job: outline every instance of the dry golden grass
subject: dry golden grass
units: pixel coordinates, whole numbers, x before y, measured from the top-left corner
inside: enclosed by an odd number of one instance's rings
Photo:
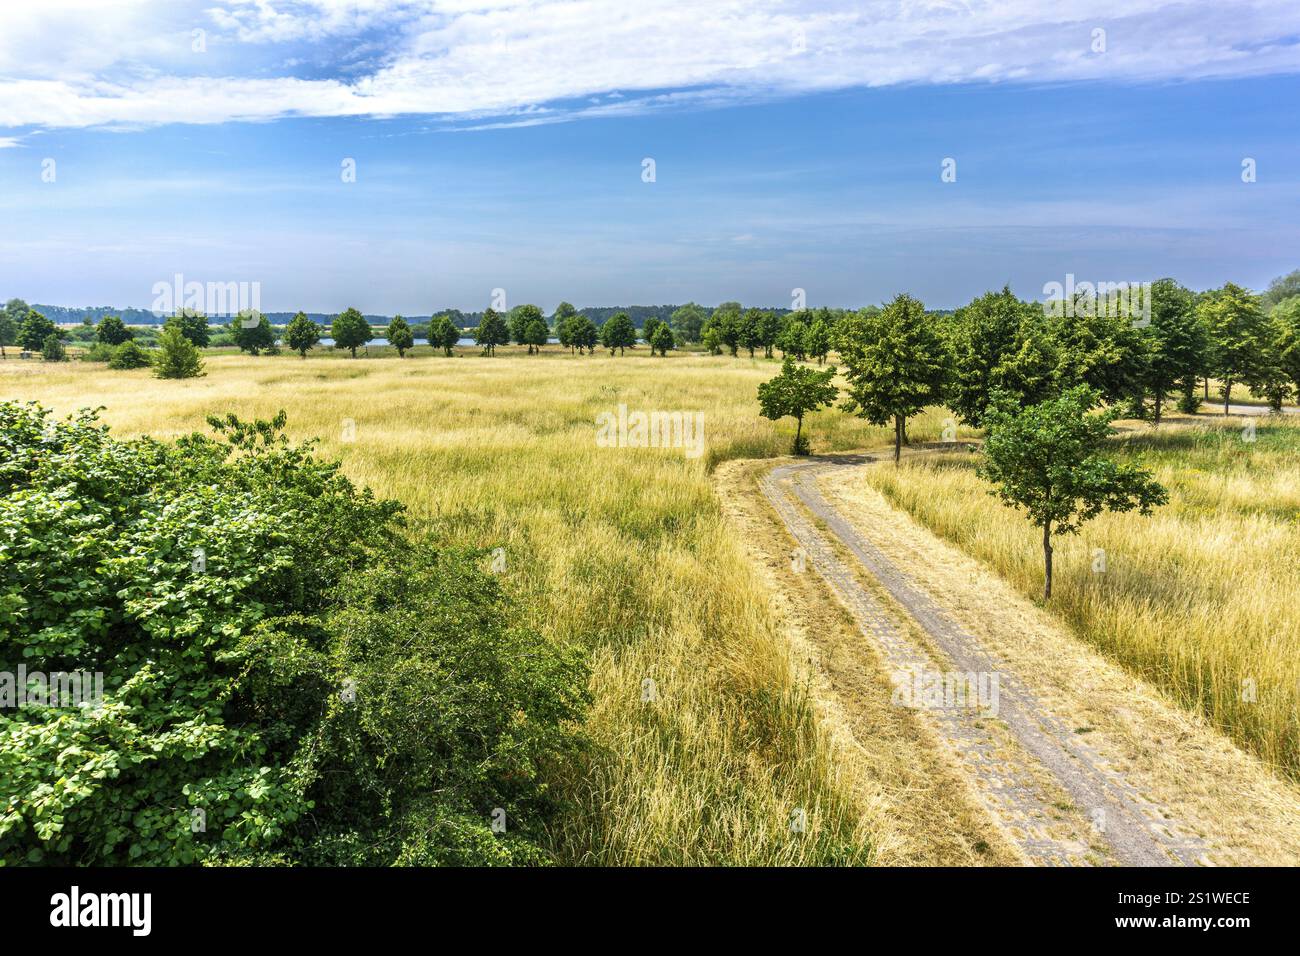
[[[1151,469],[1170,492],[1170,503],[1151,516],[1104,515],[1084,526],[1081,535],[1058,539],[1053,595],[1049,607],[1071,624],[1077,633],[1290,775],[1300,772],[1300,538],[1300,422],[1260,419],[1255,442],[1244,441],[1240,419],[1151,429],[1134,423],[1114,440],[1116,452]],[[1026,597],[1041,593],[1041,541],[1023,517],[994,500],[974,471],[975,455],[958,454],[907,460],[903,466],[867,469],[864,479],[931,529],[987,564]]]
[[[848,771],[833,735],[824,728],[788,643],[774,625],[765,593],[724,519],[707,470],[722,458],[779,455],[789,444],[793,423],[775,425],[756,416],[755,386],[778,370],[778,363],[684,355],[663,358],[566,355],[434,358],[424,349],[407,358],[209,356],[206,378],[159,382],[146,371],[116,372],[81,363],[0,362],[0,395],[37,400],[65,414],[85,406],[105,406],[104,419],[118,435],[147,433],[164,439],[202,429],[210,412],[264,418],[284,407],[293,437],[321,437],[323,454],[340,457],[353,480],[402,501],[454,543],[507,548],[507,584],[532,622],[556,642],[580,642],[591,650],[594,703],[587,726],[598,747],[586,776],[563,783],[576,804],[552,835],[558,858],[579,863],[806,864],[874,862],[888,823]],[[679,450],[599,448],[595,441],[595,417],[623,402],[633,409],[704,412],[708,454],[692,461]],[[847,448],[878,440],[878,432],[834,411],[810,420],[815,450]],[[915,435],[936,435],[942,415],[913,424]],[[807,813],[807,832],[791,833],[790,816],[799,808]],[[654,680],[658,702],[642,702],[644,680]],[[342,442],[347,419],[355,421],[355,442]]]

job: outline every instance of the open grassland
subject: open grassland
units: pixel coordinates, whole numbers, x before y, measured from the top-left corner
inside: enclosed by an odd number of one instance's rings
[[[1300,422],[1259,418],[1252,442],[1240,419],[1171,424],[1155,430],[1136,424],[1113,439],[1116,453],[1149,469],[1170,490],[1170,502],[1149,518],[1107,514],[1085,525],[1080,535],[1058,539],[1052,606],[1079,634],[1294,777],[1300,774],[1300,537]],[[955,454],[910,459],[901,466],[867,469],[865,479],[894,503],[1001,574],[1027,596],[1042,594],[1041,537],[1023,518],[1001,505],[975,473],[975,455]]]
[[[408,505],[412,517],[429,522],[450,542],[506,550],[506,583],[531,621],[555,641],[582,643],[592,654],[594,703],[587,725],[596,745],[590,769],[579,779],[558,781],[575,803],[551,838],[558,860],[585,863],[864,863],[890,859],[892,825],[860,779],[858,759],[842,752],[808,694],[806,674],[773,624],[768,598],[727,525],[707,476],[712,465],[725,458],[781,455],[788,447],[794,423],[773,424],[756,415],[755,387],[778,370],[778,363],[693,355],[607,357],[563,354],[433,357],[423,348],[416,357],[351,359],[327,353],[313,358],[210,356],[203,379],[161,382],[144,371],[116,372],[85,363],[0,362],[0,395],[38,400],[62,414],[100,405],[115,434],[171,438],[205,428],[206,414],[269,418],[283,407],[291,436],[321,438],[323,454],[340,458],[349,477]],[[595,419],[621,403],[633,410],[703,412],[708,453],[691,460],[680,450],[597,447]],[[881,442],[884,433],[834,411],[806,421],[817,453]],[[914,438],[936,438],[946,415],[934,413],[911,424]],[[808,815],[806,833],[791,833],[791,817],[800,808]]]

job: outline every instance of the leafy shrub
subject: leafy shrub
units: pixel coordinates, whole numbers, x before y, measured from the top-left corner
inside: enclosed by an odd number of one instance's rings
[[[399,505],[357,489],[330,463],[282,437],[283,413],[271,422],[209,419],[221,439],[193,435],[174,442],[112,440],[91,411],[57,424],[37,405],[0,402],[0,672],[102,672],[103,698],[81,705],[0,707],[0,862],[69,864],[306,863],[532,863],[546,860],[536,838],[556,805],[544,781],[578,756],[581,740],[572,726],[586,704],[581,660],[510,624],[507,600],[473,555],[407,537]],[[491,827],[496,808],[504,810],[505,834]]]
[[[62,341],[57,333],[52,333],[43,340],[41,349],[42,355],[44,361],[67,361],[67,353]]]
[[[106,363],[111,360],[116,350],[116,347],[99,342],[94,343],[83,349],[79,356],[81,361]]]
[[[116,370],[127,370],[148,367],[151,363],[148,353],[132,340],[127,340],[116,347],[108,361],[108,368]]]
[[[159,337],[159,352],[157,360],[154,364],[154,375],[159,378],[180,379],[202,376],[203,363],[198,349],[184,334],[177,325],[165,326]]]

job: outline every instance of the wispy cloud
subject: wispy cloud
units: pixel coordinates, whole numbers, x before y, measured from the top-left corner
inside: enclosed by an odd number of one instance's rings
[[[290,116],[433,116],[485,126],[526,125],[859,87],[970,82],[1155,81],[1300,73],[1300,5],[1291,0],[1182,0],[854,0],[745,2],[670,0],[644,5],[619,0],[223,0],[47,0],[39,5],[5,4],[0,17],[0,127],[73,127],[266,120]],[[590,98],[618,92],[622,100],[592,104]]]

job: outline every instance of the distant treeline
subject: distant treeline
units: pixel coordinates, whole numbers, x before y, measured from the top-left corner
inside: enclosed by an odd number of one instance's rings
[[[58,325],[79,324],[87,320],[96,324],[107,315],[119,316],[126,325],[147,326],[161,326],[168,317],[156,315],[149,310],[132,308],[120,309],[108,306],[70,307],[34,303],[33,308]],[[642,328],[649,319],[668,322],[681,305],[665,304],[597,307],[579,308],[576,313],[587,317],[599,327],[619,312],[626,313],[636,327]],[[429,314],[402,316],[413,325],[426,325],[435,316],[447,316],[458,328],[469,329],[477,327],[484,317],[484,312],[467,312],[457,309],[445,309]],[[286,326],[297,312],[263,312],[273,326]],[[306,313],[309,320],[328,327],[338,313]],[[393,317],[388,315],[366,314],[365,319],[373,326],[386,326]],[[208,319],[211,326],[228,326],[235,315],[209,315]],[[777,315],[784,315],[792,311],[786,308],[765,309]]]

